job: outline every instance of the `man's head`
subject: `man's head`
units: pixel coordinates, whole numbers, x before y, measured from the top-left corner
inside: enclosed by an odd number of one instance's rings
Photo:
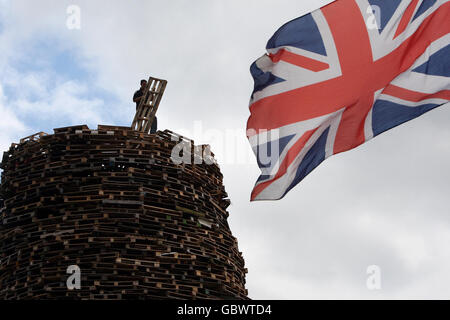
[[[147,85],[147,81],[146,80],[142,80],[140,81],[141,89],[145,89],[146,85]]]

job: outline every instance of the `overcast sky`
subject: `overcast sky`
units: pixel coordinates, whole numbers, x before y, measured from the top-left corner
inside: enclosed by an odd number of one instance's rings
[[[259,173],[244,132],[249,113],[248,104],[253,85],[249,70],[250,64],[264,53],[267,40],[285,22],[318,8],[331,1],[306,0],[276,1],[261,0],[127,1],[58,1],[0,0],[0,150],[7,150],[11,142],[39,131],[53,132],[53,128],[86,123],[93,129],[99,124],[130,125],[135,109],[131,99],[140,79],[151,75],[167,79],[169,83],[158,113],[159,129],[167,129],[186,134],[198,144],[211,144],[225,177],[226,188],[232,201],[229,222],[249,269],[247,284],[250,297],[256,299],[356,298],[450,298],[450,212],[449,205],[450,183],[450,111],[447,105],[381,135],[354,150],[329,158],[281,201],[249,203],[250,193]],[[66,26],[67,6],[77,4],[81,10],[81,30],[69,30]],[[381,268],[381,290],[369,290],[366,285],[367,269],[372,264]]]

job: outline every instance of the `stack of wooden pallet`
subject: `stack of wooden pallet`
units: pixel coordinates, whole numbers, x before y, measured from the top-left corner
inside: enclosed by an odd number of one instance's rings
[[[128,127],[99,126],[95,131],[83,125],[56,129],[52,135],[41,134],[12,145],[9,151],[5,152],[0,166],[3,170],[0,192],[5,204],[0,213],[0,299],[67,298],[96,299],[149,299],[186,298],[209,299],[246,298],[244,260],[227,222],[229,201],[222,182],[222,175],[217,164],[182,163],[177,165],[171,160],[172,150],[183,138],[167,130],[151,135],[132,130]],[[81,273],[81,289],[68,290],[66,281],[70,276],[66,269],[72,265],[78,265]]]

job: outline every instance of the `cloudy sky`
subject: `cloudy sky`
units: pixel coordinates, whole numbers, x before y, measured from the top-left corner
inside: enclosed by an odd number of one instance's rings
[[[232,202],[229,222],[249,269],[247,284],[250,297],[256,299],[354,298],[450,298],[450,212],[449,205],[450,183],[450,111],[447,105],[386,133],[356,149],[328,159],[281,201],[249,203],[250,193],[259,172],[245,136],[245,125],[249,115],[248,102],[253,85],[249,70],[250,64],[263,54],[267,40],[283,23],[332,1],[304,0],[250,0],[92,1],[0,0],[0,150],[6,150],[12,142],[39,131],[52,132],[53,128],[86,123],[93,129],[99,124],[130,125],[135,109],[131,99],[140,79],[152,75],[169,81],[158,115],[159,127],[188,135],[198,144],[211,144],[225,177],[225,185]],[[372,265],[380,266],[381,274],[381,290],[369,290],[366,285],[367,268]],[[67,29],[67,7],[76,4],[81,10],[81,29]]]

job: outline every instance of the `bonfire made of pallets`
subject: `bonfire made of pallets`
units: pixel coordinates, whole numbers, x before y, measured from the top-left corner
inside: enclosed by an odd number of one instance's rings
[[[195,163],[174,164],[171,160],[171,151],[178,142],[184,138],[166,130],[150,135],[127,127],[99,126],[93,131],[85,125],[55,129],[53,134],[40,133],[23,139],[4,153],[0,166],[3,170],[0,191],[4,201],[0,214],[0,299],[74,298],[79,299],[229,299],[247,299],[244,260],[227,222],[229,201],[222,182],[223,177],[217,164]],[[69,290],[67,286],[67,267],[75,264],[81,269],[81,289]]]

